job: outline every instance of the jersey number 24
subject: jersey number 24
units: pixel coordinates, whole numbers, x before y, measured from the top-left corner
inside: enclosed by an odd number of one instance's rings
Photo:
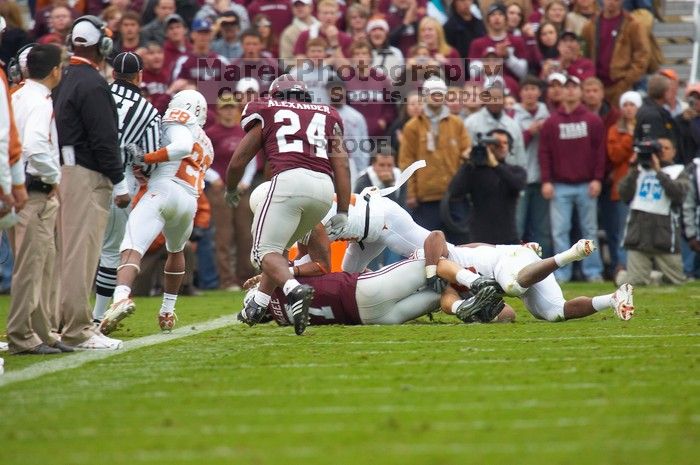
[[[276,136],[279,153],[295,152],[293,153],[303,153],[303,140],[297,136],[290,141],[286,137],[297,135],[301,129],[300,120],[298,114],[288,109],[280,109],[274,115],[274,123],[285,123],[276,131]],[[305,132],[308,143],[315,148],[315,156],[328,159],[326,148],[327,144],[325,131],[326,115],[315,112]]]

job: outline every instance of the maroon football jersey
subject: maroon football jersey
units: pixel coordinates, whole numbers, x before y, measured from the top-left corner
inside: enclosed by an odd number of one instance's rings
[[[353,325],[362,325],[356,301],[356,289],[359,273],[336,272],[317,277],[297,278],[300,283],[310,285],[315,289],[314,298],[310,306],[309,312],[311,325],[328,325],[332,324]],[[271,299],[268,310],[279,325],[286,326],[291,324],[291,315],[288,311],[286,297],[280,289],[276,289]]]
[[[291,169],[303,168],[332,175],[332,168],[328,158],[328,140],[332,137],[335,141],[342,140],[343,128],[342,120],[336,109],[326,105],[267,98],[249,102],[244,109],[241,119],[241,125],[246,132],[251,129],[256,121],[262,123],[263,143],[263,150],[272,170],[272,176]]]

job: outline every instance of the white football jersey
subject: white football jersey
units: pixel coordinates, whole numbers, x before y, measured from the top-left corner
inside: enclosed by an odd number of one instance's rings
[[[189,132],[193,141],[192,147],[187,155],[181,156],[174,154],[169,154],[171,160],[166,162],[160,162],[153,171],[150,178],[152,182],[164,179],[170,179],[181,185],[194,196],[198,198],[204,187],[204,176],[214,159],[214,153],[212,143],[204,131],[198,124],[195,116],[185,110],[177,109],[170,109],[163,118],[162,123],[161,146],[167,146],[174,142],[177,137],[181,137],[183,127]]]

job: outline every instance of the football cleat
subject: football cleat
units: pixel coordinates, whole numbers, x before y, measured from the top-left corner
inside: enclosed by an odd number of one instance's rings
[[[135,304],[133,300],[129,298],[127,298],[112,304],[105,313],[99,326],[99,330],[102,334],[106,335],[115,330],[119,322],[135,312]]]
[[[475,322],[472,316],[476,316],[478,320],[487,322],[492,320],[498,314],[505,304],[500,293],[492,286],[488,286],[483,288],[474,295],[464,300],[458,307],[455,313],[460,320],[466,323]],[[488,320],[488,316],[495,313],[495,315]]]
[[[296,335],[302,335],[306,328],[309,323],[309,308],[314,296],[314,290],[312,286],[301,284],[294,288],[287,297],[291,309],[295,331]]]
[[[497,293],[504,294],[503,290],[499,283],[493,278],[488,278],[484,276],[481,276],[474,281],[473,281],[469,289],[473,292],[471,293],[477,294],[481,290],[487,287],[493,287]]]
[[[580,239],[572,248],[574,252],[574,256],[576,261],[582,260],[592,254],[597,248],[597,247],[594,241],[589,239]]]
[[[612,295],[612,305],[616,315],[621,319],[625,321],[630,320],[634,313],[633,295],[634,289],[632,285],[624,282]]]
[[[158,318],[159,325],[162,331],[171,331],[174,327],[177,320],[177,316],[173,311],[172,313],[168,312],[169,313],[159,313]]]
[[[260,305],[254,299],[250,299],[246,304],[243,310],[239,314],[238,319],[243,322],[244,322],[250,326],[253,326],[261,321],[263,317],[267,311],[267,308]]]

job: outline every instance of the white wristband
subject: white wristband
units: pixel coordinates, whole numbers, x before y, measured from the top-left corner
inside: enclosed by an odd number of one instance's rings
[[[113,196],[118,196],[128,194],[129,192],[127,184],[125,177],[123,180],[113,186]]]
[[[426,277],[426,278],[430,278],[435,276],[437,273],[437,265],[429,265],[425,267]]]

